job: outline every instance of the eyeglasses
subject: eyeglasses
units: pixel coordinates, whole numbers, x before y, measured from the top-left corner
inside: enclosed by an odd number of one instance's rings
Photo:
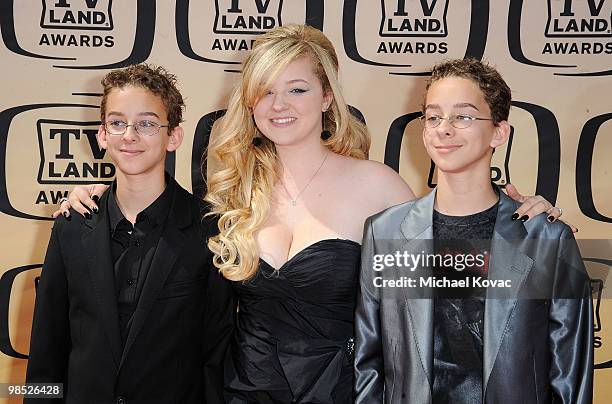
[[[111,135],[122,135],[126,132],[128,127],[132,126],[136,131],[139,135],[146,136],[154,136],[158,134],[161,128],[168,127],[170,126],[166,125],[161,125],[155,122],[146,120],[140,121],[133,124],[128,124],[127,122],[119,120],[112,120],[104,122],[104,125],[107,132]]]
[[[425,128],[430,129],[435,128],[439,126],[443,120],[448,120],[450,125],[457,129],[464,129],[470,127],[474,121],[478,120],[481,121],[494,121],[490,118],[479,118],[464,114],[457,114],[447,117],[443,117],[435,115],[424,115],[419,118],[421,122]]]

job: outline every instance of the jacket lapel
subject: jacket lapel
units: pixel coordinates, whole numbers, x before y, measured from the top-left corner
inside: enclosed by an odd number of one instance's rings
[[[136,308],[133,315],[132,322],[126,341],[119,367],[122,366],[127,356],[147,318],[156,299],[184,246],[186,242],[186,237],[181,229],[191,224],[191,209],[188,203],[189,198],[181,194],[186,192],[176,183],[173,197],[173,201],[155,252]]]
[[[510,218],[517,205],[500,190],[500,202],[494,232],[492,236],[488,280],[510,280],[512,287],[507,289],[489,288],[487,292],[487,300],[485,305],[483,383],[486,388],[495,360],[503,339],[504,332],[510,320],[521,289],[533,265],[533,260],[519,250],[515,245],[526,237],[526,231],[521,222],[511,221]],[[422,251],[426,254],[433,251],[433,236],[432,217],[436,191],[435,189],[426,196],[416,201],[401,224],[401,233],[407,241],[407,251]],[[432,380],[433,346],[433,299],[431,295],[418,298],[406,298],[406,304],[409,312],[422,365],[431,386]],[[431,274],[424,272],[424,277]]]
[[[408,288],[410,295],[406,295],[406,305],[412,326],[423,369],[431,386],[433,381],[432,376],[433,352],[433,297],[431,288]],[[418,254],[422,252],[426,254],[433,252],[433,229],[432,225],[433,211],[436,191],[435,189],[427,195],[415,201],[410,210],[402,222],[401,227],[402,234],[407,241],[405,251]],[[431,275],[431,268],[418,268],[413,272],[417,278]],[[415,295],[416,291],[421,295]]]
[[[509,220],[518,205],[511,200],[500,190],[500,202],[493,236],[491,242],[490,260],[488,272],[488,280],[495,280],[510,281],[512,287],[506,288],[488,288],[485,307],[484,324],[483,386],[485,391],[500,347],[507,328],[517,303],[520,292],[533,266],[533,260],[519,250],[516,244],[524,239],[527,234],[522,222]]]
[[[106,208],[107,192],[100,200],[99,207],[100,211],[90,219],[85,219],[83,223],[84,231],[81,241],[83,246],[83,251],[88,253],[88,270],[93,286],[93,290],[98,306],[100,316],[109,341],[113,358],[117,367],[119,366],[122,351],[117,309],[117,301],[114,282],[114,272],[110,247],[110,230]]]

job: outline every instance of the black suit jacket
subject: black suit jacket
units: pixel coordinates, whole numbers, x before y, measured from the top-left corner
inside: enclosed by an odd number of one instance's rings
[[[200,202],[176,183],[170,210],[135,311],[125,346],[121,344],[110,245],[109,221],[106,209],[107,190],[99,204],[100,211],[88,220],[73,211],[71,222],[61,217],[55,220],[37,292],[26,382],[64,382],[64,400],[68,403],[184,403],[222,403],[223,359],[233,326],[234,308],[231,285],[214,270],[206,241],[217,225],[214,221],[202,221],[203,208]]]
[[[593,315],[589,281],[571,230],[562,222],[548,223],[545,215],[540,215],[525,223],[509,219],[519,205],[501,192],[499,208],[491,243],[488,280],[511,281],[511,288],[488,289],[484,318],[483,375],[483,402],[488,404],[507,403],[547,403],[586,404],[592,401],[593,343]],[[391,208],[367,219],[363,243],[360,291],[356,312],[356,341],[355,362],[357,403],[428,403],[432,402],[433,362],[433,309],[432,290],[424,288],[373,288],[374,277],[385,272],[372,271],[374,255],[389,253],[391,248],[417,255],[433,252],[432,216],[436,190],[425,197]],[[432,274],[422,266],[413,272],[402,269],[390,269],[415,279]]]

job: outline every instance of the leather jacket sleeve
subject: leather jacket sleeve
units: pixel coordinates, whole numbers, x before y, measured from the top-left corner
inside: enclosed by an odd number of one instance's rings
[[[570,230],[566,227],[561,236],[554,282],[549,318],[549,333],[551,356],[550,384],[554,398],[554,402],[583,404],[592,403],[593,381],[593,309],[591,295],[590,282],[583,263],[575,240]]]
[[[384,392],[384,367],[382,346],[380,330],[379,301],[373,283],[374,272],[371,265],[374,252],[374,242],[371,222],[369,218],[365,225],[362,249],[362,261],[360,275],[360,286],[355,317],[355,386],[356,396],[355,403],[364,403],[371,404],[383,402]]]

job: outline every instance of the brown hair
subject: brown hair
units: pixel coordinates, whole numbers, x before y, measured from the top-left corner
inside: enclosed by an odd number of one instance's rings
[[[442,62],[434,66],[432,70],[430,79],[427,81],[425,97],[430,87],[436,82],[444,78],[451,77],[459,77],[471,80],[477,84],[482,92],[483,96],[491,111],[492,120],[495,124],[508,119],[511,102],[511,90],[498,71],[493,67],[488,64],[473,58],[467,58],[465,59],[455,59]],[[425,103],[423,103],[423,113],[424,111]]]
[[[185,107],[182,95],[176,87],[177,81],[176,76],[170,73],[163,67],[143,63],[130,66],[122,69],[114,70],[105,75],[101,82],[104,91],[100,107],[101,113],[101,121],[105,120],[106,105],[107,97],[111,90],[128,86],[137,86],[148,90],[155,95],[160,97],[166,109],[168,120],[168,128],[169,132],[182,122],[182,114]]]

